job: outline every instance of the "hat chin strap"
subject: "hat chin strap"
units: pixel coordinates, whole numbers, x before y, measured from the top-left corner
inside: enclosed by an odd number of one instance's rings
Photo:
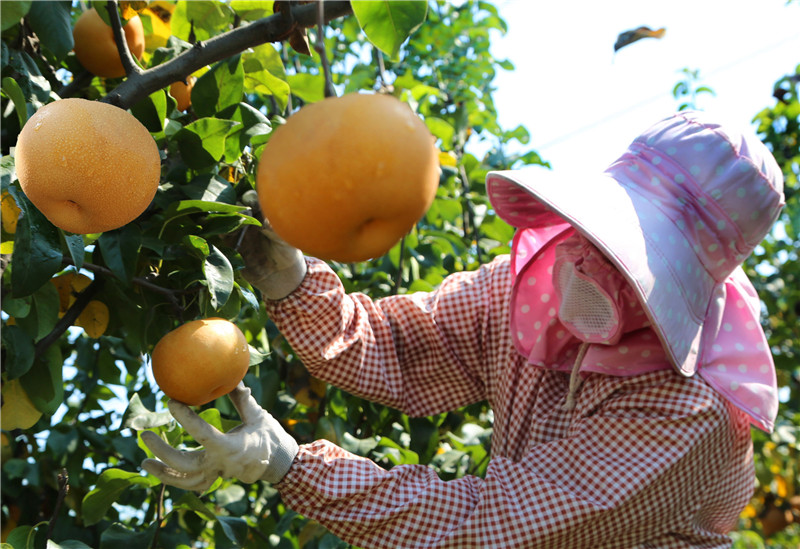
[[[582,380],[579,374],[581,364],[591,343],[587,342],[583,342],[580,346],[570,374],[569,389],[566,401],[562,407],[562,410],[567,411],[573,410],[576,406],[577,394],[582,384]]]

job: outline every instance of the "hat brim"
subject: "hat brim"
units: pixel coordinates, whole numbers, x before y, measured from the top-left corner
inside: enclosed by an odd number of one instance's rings
[[[685,376],[692,376],[697,370],[704,321],[718,285],[709,274],[694,251],[687,236],[646,196],[637,192],[635,181],[626,178],[625,170],[616,170],[613,177],[607,174],[565,178],[538,166],[524,169],[488,173],[487,189],[492,206],[499,217],[516,228],[548,226],[565,220],[577,229],[609,258],[632,285],[643,306],[675,369]],[[685,246],[687,251],[675,260],[674,246]]]

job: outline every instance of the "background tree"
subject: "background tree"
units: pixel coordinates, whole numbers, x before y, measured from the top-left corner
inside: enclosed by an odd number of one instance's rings
[[[303,443],[323,436],[388,468],[401,463],[428,463],[444,479],[486,471],[492,415],[484,403],[428,418],[410,418],[390,408],[368,403],[310,377],[267,318],[257,294],[239,274],[244,263],[236,248],[237,234],[253,220],[239,199],[254,186],[256,163],[272,129],[297,109],[326,95],[365,91],[389,93],[408,103],[424,120],[437,140],[442,168],[438,196],[425,218],[387,255],[369,262],[333,265],[348,290],[362,291],[373,297],[433,288],[450,272],[472,268],[508,250],[513,229],[494,216],[485,195],[484,181],[487,171],[543,162],[535,151],[512,155],[529,137],[525,127],[501,128],[491,94],[497,69],[514,70],[511,62],[494,58],[489,51],[492,34],[505,32],[506,24],[489,2],[326,2],[323,25],[317,3],[232,1],[150,2],[90,3],[119,31],[119,21],[140,15],[148,46],[140,63],[123,54],[127,79],[103,79],[88,74],[74,56],[71,30],[83,8],[68,2],[3,2],[2,9],[2,371],[2,539],[15,547],[75,547],[272,546],[286,548],[347,546],[319,525],[287,509],[270,485],[221,481],[205,496],[164,487],[138,470],[146,452],[136,433],[152,428],[173,443],[193,443],[165,411],[164,397],[152,380],[146,357],[161,336],[179,324],[198,317],[219,316],[233,320],[245,333],[251,347],[251,367],[246,379],[258,399]],[[132,224],[103,234],[78,236],[56,229],[27,201],[16,180],[11,150],[26,119],[44,104],[65,96],[102,100],[130,110],[151,132],[162,153],[162,184],[150,208]],[[798,490],[797,445],[797,245],[798,104],[796,75],[779,82],[776,105],[759,114],[760,129],[786,171],[788,205],[782,224],[748,265],[764,296],[769,334],[781,371],[780,385],[791,394],[775,436],[757,438],[758,490],[737,542],[743,547],[763,545],[761,514],[787,506]],[[223,429],[238,422],[226,397],[204,407],[203,418]],[[179,111],[169,87],[194,75],[190,108]],[[775,535],[773,543],[796,543],[800,537],[796,524]]]

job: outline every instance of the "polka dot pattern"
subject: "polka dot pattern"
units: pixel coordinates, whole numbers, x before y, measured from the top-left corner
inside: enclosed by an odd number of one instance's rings
[[[486,186],[495,211],[502,219],[521,229],[537,231],[562,230],[565,222],[577,229],[607,255],[626,276],[645,307],[653,331],[672,365],[687,377],[704,370],[716,388],[749,413],[757,425],[769,429],[775,400],[769,375],[774,375],[774,366],[759,323],[758,298],[739,277],[740,266],[774,224],[784,203],[782,173],[771,154],[755,135],[742,134],[707,119],[704,113],[680,112],[649,127],[602,176],[553,173],[537,168],[489,173]],[[543,319],[555,300],[541,302],[549,276],[545,264],[547,233],[536,234],[537,241],[524,256],[514,258],[516,275],[535,281],[525,314]],[[559,328],[542,321],[539,331],[533,328],[534,322],[518,330],[524,336],[517,342],[525,355],[545,360],[565,338],[558,338]],[[644,351],[657,352],[659,348],[635,350],[625,343],[629,350],[624,357],[641,357]],[[728,302],[734,293],[748,304],[742,308]],[[524,315],[514,304],[513,315]],[[705,368],[712,363],[726,368]]]
[[[771,430],[778,404],[776,374],[772,357],[767,351],[767,342],[763,332],[753,318],[757,318],[760,303],[754,288],[741,269],[737,269],[724,284],[725,299],[720,301],[724,305],[712,309],[711,315],[717,319],[716,323],[708,322],[709,326],[719,325],[718,331],[707,327],[704,336],[702,367],[697,371],[700,376],[730,401],[749,415],[754,425],[765,430]]]
[[[516,232],[512,246],[512,256],[514,261],[510,319],[512,333],[516,335],[514,342],[517,349],[531,364],[550,369],[569,372],[576,357],[576,351],[580,341],[557,319],[557,310],[554,306],[556,292],[550,272],[555,256],[555,247],[575,232],[568,224],[561,224],[559,230],[525,229]],[[630,376],[672,368],[664,350],[652,329],[642,328],[643,311],[638,301],[632,301],[623,307],[621,323],[631,327],[614,345],[599,344],[590,346],[581,364],[581,373],[593,372],[616,376]]]

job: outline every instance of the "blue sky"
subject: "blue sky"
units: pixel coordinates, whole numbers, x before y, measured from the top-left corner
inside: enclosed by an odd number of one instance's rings
[[[532,134],[528,147],[536,150],[557,169],[604,170],[641,130],[677,109],[679,103],[670,95],[684,68],[699,70],[700,83],[714,89],[716,96],[701,95],[698,106],[743,126],[760,110],[774,102],[771,98],[774,81],[791,72],[800,61],[800,1],[787,5],[785,0],[628,0],[549,2],[522,0],[497,0],[495,4],[510,27],[506,36],[493,39],[493,55],[511,60],[517,69],[513,72],[499,71],[495,100],[502,126],[508,130],[522,123]],[[662,40],[644,39],[614,53],[613,46],[618,33],[643,25],[667,28]]]

